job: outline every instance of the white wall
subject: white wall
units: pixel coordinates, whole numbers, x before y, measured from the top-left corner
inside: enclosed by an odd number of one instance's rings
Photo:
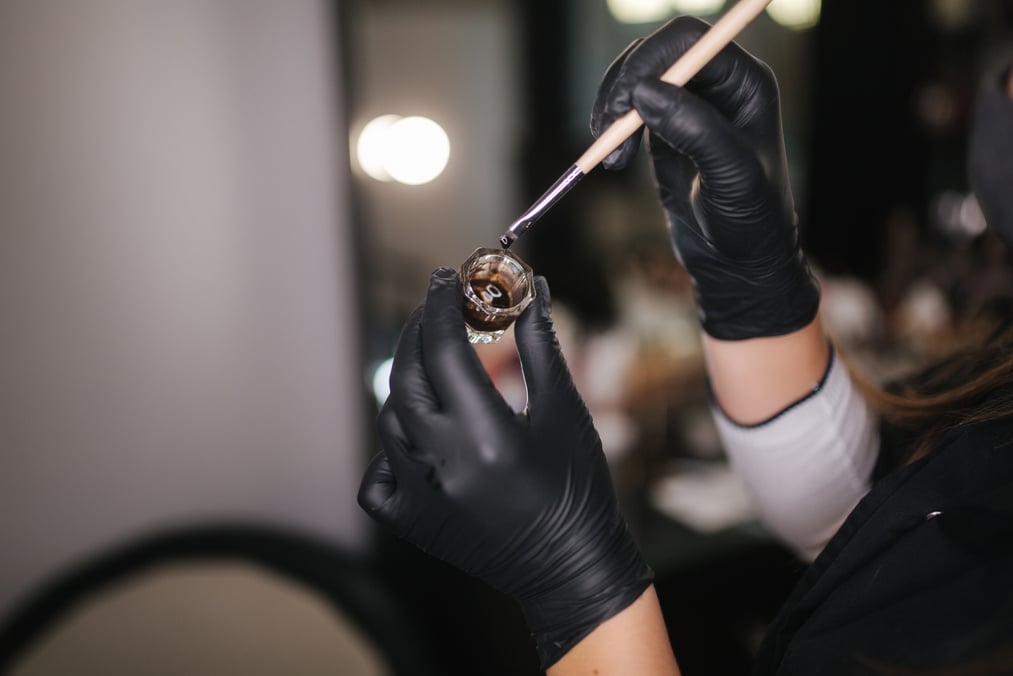
[[[365,523],[355,503],[364,439],[348,226],[344,192],[345,138],[340,126],[329,3],[319,0],[253,1],[9,0],[0,5],[0,547],[0,613],[28,587],[77,557],[159,526],[231,519],[278,524],[354,544]]]

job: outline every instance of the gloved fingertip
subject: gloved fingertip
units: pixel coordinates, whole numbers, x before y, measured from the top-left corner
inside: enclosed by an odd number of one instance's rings
[[[536,275],[534,280],[536,295],[536,300],[545,308],[551,310],[551,294],[547,279],[541,275]]]
[[[636,38],[613,61],[609,66],[601,81],[592,107],[591,120],[591,131],[596,138],[607,128],[616,117],[629,109],[629,103],[622,104],[619,102],[627,98],[628,84],[619,85],[624,65],[630,54],[643,42],[643,38]],[[624,110],[616,110],[617,106]]]
[[[357,496],[357,501],[361,508],[372,516],[376,516],[396,490],[397,484],[385,453],[380,452],[371,460],[364,473]]]
[[[452,267],[442,266],[434,270],[431,276],[433,279],[448,280],[455,279],[458,275],[458,271]]]
[[[459,272],[455,269],[450,267],[443,266],[435,269],[431,275],[429,283],[426,304],[428,305],[434,297],[434,295],[447,294],[454,295],[454,290],[458,288],[460,284]]]
[[[622,143],[619,147],[612,151],[602,162],[602,166],[608,170],[621,170],[626,168],[635,157],[638,152],[642,131],[639,131]]]
[[[610,154],[601,162],[604,169],[611,171],[618,171],[624,169],[629,163],[621,149],[617,149]]]

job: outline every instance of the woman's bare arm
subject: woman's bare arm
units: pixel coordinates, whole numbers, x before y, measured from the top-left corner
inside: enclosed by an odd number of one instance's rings
[[[547,676],[627,676],[634,674],[641,676],[679,676],[680,672],[670,644],[656,592],[652,585],[629,607],[600,625],[547,670]]]
[[[829,348],[818,314],[815,319],[800,330],[781,336],[732,341],[720,340],[703,333],[703,343],[708,372],[714,397],[725,415],[738,424],[751,425],[764,421],[811,393],[826,371],[829,358]]]

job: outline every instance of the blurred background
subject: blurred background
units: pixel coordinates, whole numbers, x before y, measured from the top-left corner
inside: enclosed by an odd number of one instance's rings
[[[146,673],[537,674],[530,638],[513,603],[376,530],[354,503],[361,470],[378,448],[372,426],[401,324],[423,297],[430,272],[490,245],[589,145],[588,114],[600,76],[623,47],[681,13],[716,19],[731,0],[251,0],[7,0],[0,10],[0,672],[24,674]],[[1009,253],[988,232],[966,182],[964,160],[968,118],[980,80],[1013,59],[1013,2],[1008,0],[775,0],[738,42],[774,68],[781,87],[786,140],[803,241],[824,287],[823,315],[837,342],[871,378],[882,381],[926,361],[956,340],[959,324],[991,295],[1011,288]],[[744,674],[765,628],[802,566],[753,521],[748,496],[728,470],[709,418],[695,314],[686,277],[671,253],[646,158],[622,172],[593,171],[514,247],[551,285],[560,341],[603,438],[626,514],[658,579],[667,621],[685,674]],[[525,395],[510,336],[479,353],[507,400],[521,408]]]

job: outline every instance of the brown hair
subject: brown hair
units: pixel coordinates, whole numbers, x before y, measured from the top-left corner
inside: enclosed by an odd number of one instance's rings
[[[948,356],[912,377],[884,386],[876,383],[844,358],[856,385],[885,424],[911,434],[914,442],[904,453],[906,462],[915,461],[929,452],[946,432],[960,427],[1013,415],[1013,322],[985,314],[967,322],[958,333],[964,337],[964,344]]]

